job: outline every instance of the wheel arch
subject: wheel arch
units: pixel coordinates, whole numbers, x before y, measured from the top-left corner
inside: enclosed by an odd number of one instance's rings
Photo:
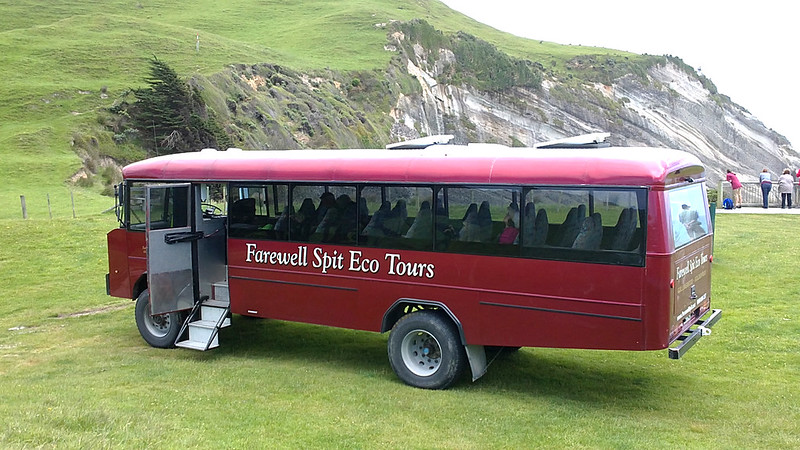
[[[429,310],[434,309],[439,311],[439,314],[446,315],[454,324],[458,331],[460,342],[464,347],[472,376],[472,381],[474,382],[485,374],[488,368],[485,350],[483,345],[469,345],[466,340],[462,324],[454,313],[443,302],[427,300],[406,298],[401,298],[394,302],[390,308],[384,313],[381,326],[381,334],[391,330],[396,322],[406,315],[417,310]]]
[[[144,272],[137,280],[134,284],[132,294],[132,300],[137,300],[139,296],[144,290],[148,288],[148,284],[147,279],[148,279],[147,272]]]
[[[467,345],[462,325],[457,317],[444,303],[437,301],[407,298],[402,298],[395,301],[387,310],[384,314],[381,325],[380,332],[383,333],[391,330],[395,323],[402,317],[407,314],[416,310],[439,310],[448,317],[455,325],[458,331],[460,340],[463,345]]]

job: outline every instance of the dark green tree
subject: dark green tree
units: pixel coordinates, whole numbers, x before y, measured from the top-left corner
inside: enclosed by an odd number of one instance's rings
[[[149,77],[144,80],[149,87],[133,90],[135,102],[123,108],[130,118],[131,126],[139,131],[142,145],[152,154],[176,153],[197,150],[201,148],[225,146],[229,145],[229,140],[222,129],[210,114],[199,92],[180,79],[175,71],[164,62],[154,56],[150,63]]]

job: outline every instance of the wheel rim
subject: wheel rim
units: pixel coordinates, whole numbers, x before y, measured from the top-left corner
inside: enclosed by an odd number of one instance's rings
[[[421,329],[417,329],[406,334],[401,343],[401,355],[404,363],[408,370],[418,376],[430,376],[437,372],[441,364],[441,358],[442,354],[440,345],[436,338],[431,334]]]
[[[171,323],[170,313],[153,316],[151,314],[150,305],[148,304],[146,315],[144,318],[144,323],[149,333],[156,337],[163,337],[167,335],[169,331]]]

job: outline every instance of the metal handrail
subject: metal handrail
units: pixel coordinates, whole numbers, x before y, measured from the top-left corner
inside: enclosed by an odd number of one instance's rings
[[[225,310],[224,314],[221,314],[217,321],[216,325],[212,331],[210,336],[206,344],[204,351],[208,350],[215,337],[217,336],[221,327],[223,323],[226,319],[230,311],[230,305],[224,309]]]
[[[760,182],[742,182],[742,186],[741,190],[742,196],[742,206],[751,207],[762,207],[762,194]],[[721,207],[724,199],[727,198],[733,199],[733,195],[731,183],[727,181],[720,181],[718,187],[717,208]],[[768,198],[768,205],[771,207],[779,207],[781,204],[781,196],[778,189],[778,183],[775,179]],[[795,181],[792,195],[793,207],[800,207],[800,184]]]
[[[194,303],[192,309],[185,319],[176,337],[174,344],[176,344],[181,341],[183,336],[187,332],[188,324],[193,321],[194,318],[201,307],[203,302],[210,298],[206,295],[200,297],[200,299]]]

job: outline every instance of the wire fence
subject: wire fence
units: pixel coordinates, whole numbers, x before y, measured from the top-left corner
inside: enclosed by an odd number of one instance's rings
[[[114,210],[114,199],[105,197],[99,200],[90,194],[65,190],[53,193],[41,193],[14,195],[12,200],[17,206],[0,210],[0,219],[19,219],[28,220],[77,218],[107,213]],[[0,204],[8,204],[12,199],[10,195],[2,195]]]
[[[28,214],[27,203],[25,195],[20,195],[21,210],[23,219],[28,219]],[[47,207],[50,219],[53,219],[52,205],[49,192],[46,196]],[[75,205],[74,194],[70,192],[71,207],[72,213],[72,217],[75,218],[77,217],[75,209]]]

